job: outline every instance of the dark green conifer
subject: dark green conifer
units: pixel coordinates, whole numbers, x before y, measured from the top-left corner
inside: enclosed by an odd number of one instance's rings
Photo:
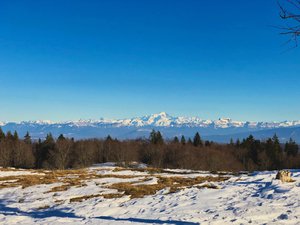
[[[197,147],[204,145],[203,144],[199,133],[197,132],[194,137],[193,144],[196,148]]]

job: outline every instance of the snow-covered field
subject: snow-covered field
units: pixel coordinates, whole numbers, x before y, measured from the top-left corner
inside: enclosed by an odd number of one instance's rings
[[[177,170],[126,169],[117,167],[112,164],[105,164],[92,167],[86,170],[66,171],[44,171],[5,169],[0,169],[0,224],[125,224],[185,224],[189,225],[204,224],[300,224],[300,171],[293,171],[294,183],[283,184],[279,181],[275,180],[276,172],[260,172],[248,175],[213,174],[199,171]]]

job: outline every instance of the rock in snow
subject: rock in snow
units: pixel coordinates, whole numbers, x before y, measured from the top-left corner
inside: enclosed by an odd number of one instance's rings
[[[281,180],[281,182],[286,183],[290,182],[294,182],[294,181],[291,177],[291,172],[288,170],[282,170],[278,172],[276,176],[276,179]]]

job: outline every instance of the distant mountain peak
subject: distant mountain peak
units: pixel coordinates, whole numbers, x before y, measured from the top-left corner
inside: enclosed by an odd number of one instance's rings
[[[258,132],[263,132],[259,134],[261,138],[266,138],[272,136],[274,132],[279,133],[281,130],[281,140],[285,141],[290,137],[294,138],[300,142],[300,121],[266,122],[245,122],[232,120],[231,118],[220,118],[216,120],[206,120],[195,116],[191,117],[177,116],[179,117],[171,116],[165,112],[161,112],[145,116],[126,119],[109,119],[101,118],[97,120],[87,120],[81,119],[73,121],[59,122],[55,122],[47,120],[28,121],[18,122],[0,122],[0,126],[5,132],[17,130],[20,136],[24,136],[28,131],[34,139],[46,137],[47,133],[51,133],[57,137],[62,133],[68,137],[81,138],[104,138],[109,134],[114,137],[123,139],[132,138],[148,137],[152,129],[160,130],[166,138],[171,138],[183,135],[187,137],[192,137],[196,132],[200,132],[203,137],[208,137],[213,138],[210,140],[223,141],[228,137],[235,138],[244,138],[246,134]]]
[[[167,113],[165,112],[161,112],[156,115],[158,115],[162,117],[169,117],[171,116]]]
[[[289,127],[300,126],[300,121],[294,121],[272,122],[245,122],[232,120],[231,118],[220,118],[217,120],[205,120],[198,117],[174,117],[165,112],[161,112],[145,116],[132,118],[130,119],[104,119],[102,118],[98,120],[85,120],[81,119],[76,121],[58,122],[53,122],[49,120],[25,121],[16,124],[43,126],[57,125],[61,126],[78,127],[97,127],[101,126],[124,127],[187,127],[197,127],[204,128],[211,127],[216,129],[237,128],[246,127],[251,129],[258,128],[258,129],[265,128],[270,128]],[[8,122],[0,122],[0,126],[5,126]]]

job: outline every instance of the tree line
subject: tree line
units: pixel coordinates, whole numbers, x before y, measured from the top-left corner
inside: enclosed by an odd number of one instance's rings
[[[241,140],[231,141],[227,144],[221,144],[203,140],[198,132],[195,134],[194,138],[176,137],[172,140],[165,140],[160,132],[153,130],[148,139],[125,140],[121,141],[113,138],[110,136],[104,139],[98,139],[76,140],[72,138],[67,138],[61,135],[56,139],[49,133],[44,140],[32,141],[29,133],[20,139],[17,132],[12,133],[10,132],[5,133],[0,129],[0,165],[2,167],[59,169],[80,168],[90,166],[97,163],[112,162],[116,162],[125,165],[133,161],[144,163],[154,167],[165,168],[173,168],[192,169],[214,171],[269,170],[287,168],[300,168],[300,157],[298,153],[298,145],[291,139],[284,144],[280,143],[276,135],[264,141],[256,140],[251,134],[248,138]]]

